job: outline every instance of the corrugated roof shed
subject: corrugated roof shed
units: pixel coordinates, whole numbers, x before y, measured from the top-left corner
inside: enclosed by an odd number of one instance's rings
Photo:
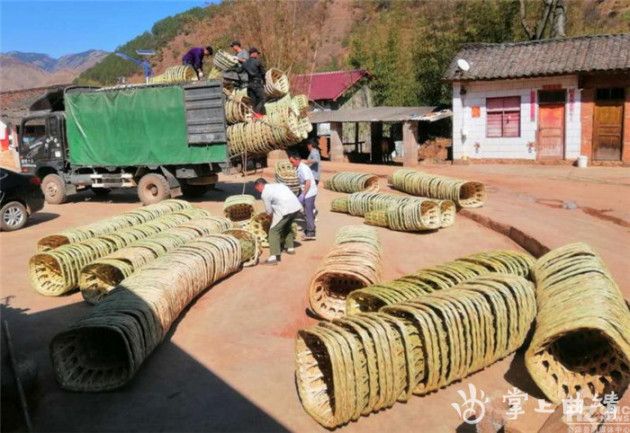
[[[484,43],[463,44],[444,74],[444,80],[452,81],[507,79],[594,72],[630,72],[630,34],[619,34],[617,35],[598,35],[513,43],[492,44]],[[456,63],[459,58],[465,60],[471,66],[468,71],[461,70]]]
[[[335,101],[361,79],[365,77],[371,77],[371,73],[366,70],[361,69],[357,70],[325,72],[301,75],[297,75],[292,79],[291,94],[307,94],[310,101],[327,100]]]

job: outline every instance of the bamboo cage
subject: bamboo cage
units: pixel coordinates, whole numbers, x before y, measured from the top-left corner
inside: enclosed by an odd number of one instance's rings
[[[90,263],[81,270],[79,277],[79,287],[84,300],[91,304],[95,304],[103,300],[121,281],[140,269],[146,264],[171,251],[187,243],[209,234],[222,232],[232,227],[232,222],[226,218],[207,216],[189,221],[148,238],[135,242],[128,246]]]
[[[382,273],[382,256],[381,245],[375,230],[365,226],[347,226],[340,229],[336,237],[335,245],[322,262],[312,279],[308,290],[310,307],[314,313],[323,318],[329,320],[338,317],[342,317],[345,313],[347,296],[354,290],[368,286],[379,281]]]
[[[240,239],[230,235],[213,234],[182,246],[158,258],[127,278],[85,316],[54,337],[50,346],[50,352],[57,381],[62,389],[73,391],[98,392],[116,389],[124,385],[132,379],[144,361],[165,337],[169,329],[182,310],[206,288],[240,269],[242,263],[252,258],[244,255]]]
[[[158,203],[128,211],[113,217],[103,219],[94,223],[66,230],[43,238],[38,241],[37,246],[38,252],[44,252],[65,245],[86,240],[93,237],[110,233],[138,224],[144,223],[165,215],[172,212],[193,207],[188,201],[169,199]]]
[[[524,342],[536,313],[536,302],[532,283],[519,276],[494,274],[478,277],[447,292],[438,292],[386,308],[377,313],[366,313],[334,319],[299,331],[296,342],[296,381],[299,395],[305,411],[324,427],[334,428],[394,405],[397,401],[406,402],[412,394],[422,395],[446,386],[488,366],[518,349]]]
[[[227,198],[224,203],[223,210],[224,216],[233,222],[245,222],[250,220],[255,215],[255,197],[251,195],[232,195]]]
[[[266,73],[265,80],[265,84],[264,88],[267,98],[281,98],[289,93],[289,81],[287,76],[280,69],[270,68]]]
[[[32,285],[40,294],[48,296],[59,296],[65,293],[78,288],[80,271],[88,264],[136,241],[150,237],[160,232],[205,215],[205,211],[195,208],[191,208],[169,214],[142,224],[122,229],[115,232],[91,238],[81,242],[61,246],[53,250],[35,254],[29,261],[29,275]]]
[[[379,185],[378,176],[372,174],[356,172],[340,172],[333,175],[331,179],[324,181],[324,187],[329,190],[339,192],[349,193],[362,192],[377,192],[379,189]]]
[[[274,165],[274,170],[276,182],[284,184],[293,192],[297,195],[300,190],[300,186],[299,181],[296,170],[292,165],[289,160],[278,160]]]
[[[361,312],[375,312],[386,306],[408,301],[434,292],[449,289],[479,276],[491,273],[513,274],[529,279],[535,260],[530,254],[507,250],[493,250],[470,255],[444,264],[423,269],[394,280],[373,285],[353,292],[348,296],[346,308],[347,314],[357,314]]]
[[[408,169],[399,169],[394,172],[393,176],[388,178],[391,184],[397,189],[413,195],[438,199],[445,199],[453,201],[457,206],[468,208],[474,208],[483,206],[487,199],[487,195],[485,187],[483,183],[475,181],[467,181],[449,177],[436,175]]]
[[[600,257],[585,243],[574,243],[551,251],[538,260],[533,269],[539,312],[536,318],[536,327],[531,343],[525,355],[525,364],[531,376],[550,401],[559,403],[578,394],[587,401],[613,392],[620,396],[630,384],[630,312],[627,304],[617,285]]]
[[[230,54],[223,50],[218,50],[215,54],[213,60],[213,65],[217,68],[222,71],[226,71],[234,68],[238,66],[238,60],[236,56]]]
[[[226,120],[229,124],[233,124],[241,122],[250,122],[252,117],[251,99],[246,96],[232,96],[226,100],[225,109]]]

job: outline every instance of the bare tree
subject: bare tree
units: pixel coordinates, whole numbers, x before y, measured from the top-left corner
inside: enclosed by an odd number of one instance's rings
[[[527,6],[528,0],[520,0],[520,11],[521,23],[529,40],[537,40],[545,38],[545,32],[550,22],[549,38],[565,37],[566,9],[563,0],[542,0],[543,6],[538,20],[533,28],[528,24],[527,17]]]

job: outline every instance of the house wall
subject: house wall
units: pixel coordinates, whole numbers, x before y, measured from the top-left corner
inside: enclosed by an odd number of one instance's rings
[[[582,81],[582,127],[581,154],[589,157],[589,162],[593,158],[593,137],[595,97],[597,88],[625,87],[625,94],[622,145],[622,161],[626,162],[630,162],[630,76],[626,74],[618,75],[604,74],[584,77]]]
[[[563,89],[573,89],[574,100],[571,104],[568,94],[565,112],[565,140],[564,159],[575,159],[580,155],[581,145],[581,93],[578,88],[578,76],[561,76],[527,79],[485,81],[453,83],[453,158],[456,160],[464,158],[477,159],[524,159],[535,160],[538,123],[538,91],[543,90],[543,86],[559,86]],[[487,138],[486,133],[486,98],[520,96],[521,100],[520,113],[520,137],[507,137]],[[533,91],[535,95],[533,118],[531,111],[531,95]],[[473,117],[473,107],[479,107],[479,117]],[[462,85],[466,90],[465,96],[461,94]]]

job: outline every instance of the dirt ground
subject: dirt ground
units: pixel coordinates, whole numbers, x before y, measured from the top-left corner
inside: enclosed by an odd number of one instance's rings
[[[17,351],[35,358],[39,368],[38,386],[30,402],[35,431],[325,431],[302,410],[294,382],[294,339],[297,330],[317,322],[307,314],[306,291],[311,277],[332,244],[335,232],[343,225],[362,223],[361,219],[328,211],[331,199],[344,195],[323,190],[316,201],[320,210],[316,241],[300,244],[296,256],[285,256],[277,267],[259,266],[242,270],[205,291],[181,316],[164,341],[146,361],[132,382],[118,391],[94,394],[64,392],[56,385],[47,347],[53,336],[75,320],[88,313],[91,307],[76,293],[57,298],[42,297],[33,290],[28,279],[27,263],[39,238],[57,231],[90,222],[139,206],[135,191],[117,191],[106,197],[95,197],[89,192],[79,193],[64,205],[44,207],[22,231],[0,234],[2,318],[8,320]],[[629,267],[630,223],[630,171],[621,167],[581,170],[564,167],[494,166],[443,166],[422,168],[430,172],[479,179],[487,183],[490,194],[488,205],[474,212],[516,227],[552,248],[573,241],[587,241],[602,255],[626,297],[630,299]],[[488,395],[507,392],[515,386],[538,398],[542,397],[523,366],[522,353],[517,353],[444,389],[358,420],[342,429],[349,432],[413,431],[432,432],[472,431],[460,419],[450,403],[462,402],[457,392],[472,383]],[[460,214],[454,227],[430,233],[410,234],[378,229],[384,249],[384,279],[391,279],[415,270],[483,250],[498,248],[522,249],[516,242]],[[216,190],[195,203],[220,215],[225,196],[242,192],[243,183],[255,178],[223,177]],[[382,176],[381,183],[385,188],[385,177],[394,167],[324,163],[324,178],[339,170],[371,171]],[[544,417],[532,418],[533,425],[543,425]],[[577,204],[575,209],[564,209],[569,202]],[[245,193],[255,193],[249,182]]]

